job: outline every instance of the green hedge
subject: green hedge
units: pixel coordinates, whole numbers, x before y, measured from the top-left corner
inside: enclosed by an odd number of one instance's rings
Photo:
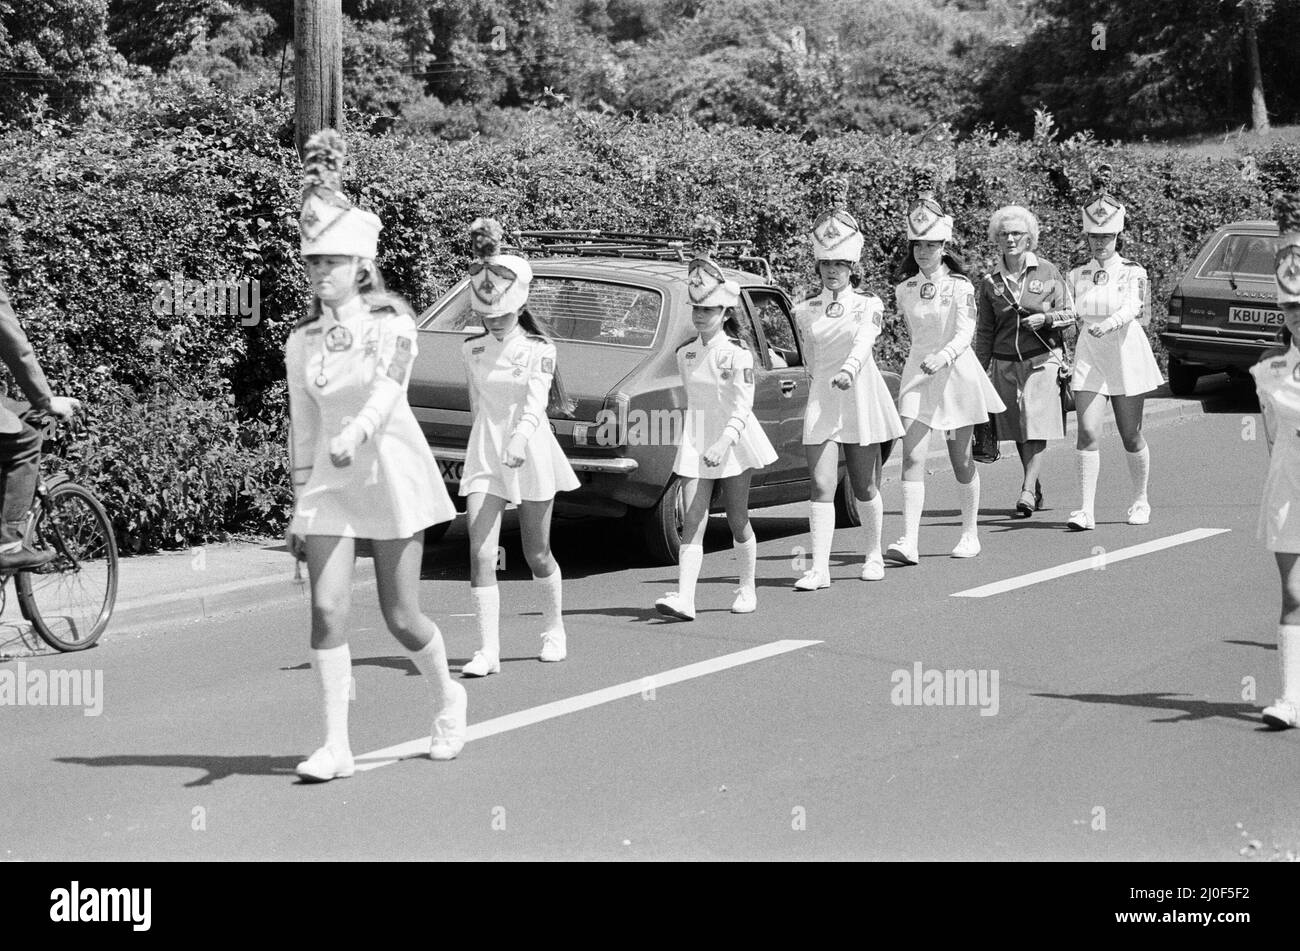
[[[56,447],[66,465],[102,492],[131,551],[183,545],[234,532],[276,529],[290,503],[283,456],[283,344],[306,299],[295,224],[299,179],[288,106],[281,101],[233,98],[174,81],[162,84],[112,128],[70,128],[48,121],[0,135],[0,256],[17,308],[56,388],[88,400],[93,430]],[[456,281],[465,265],[463,229],[478,214],[495,214],[508,227],[682,231],[700,210],[719,216],[730,236],[750,238],[773,265],[778,282],[796,292],[814,283],[804,232],[823,204],[826,177],[847,176],[850,205],[867,233],[863,281],[892,307],[888,276],[904,245],[901,221],[913,165],[933,160],[949,178],[941,196],[978,271],[992,260],[984,236],[990,211],[1012,201],[1030,206],[1042,220],[1041,254],[1065,266],[1082,253],[1077,208],[1088,192],[1088,167],[1104,159],[1116,165],[1118,195],[1129,207],[1126,254],[1145,265],[1153,278],[1153,339],[1163,326],[1169,289],[1206,236],[1223,221],[1267,214],[1270,190],[1293,185],[1300,158],[1295,145],[1274,146],[1244,164],[1097,143],[1086,136],[1059,142],[1045,120],[1032,141],[982,134],[957,142],[853,134],[807,142],[785,133],[747,129],[708,131],[685,121],[606,118],[573,112],[536,114],[511,141],[427,142],[354,130],[350,194],[382,216],[381,265],[391,286],[423,308]],[[245,327],[237,317],[154,313],[156,286],[175,272],[192,280],[255,279],[260,283],[261,320]],[[897,367],[906,351],[906,331],[893,319],[886,330],[881,363]]]

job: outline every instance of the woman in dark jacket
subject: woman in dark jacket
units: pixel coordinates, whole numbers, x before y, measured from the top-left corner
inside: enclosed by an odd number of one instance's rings
[[[1006,206],[992,214],[987,235],[998,251],[997,266],[980,281],[977,298],[977,326],[972,346],[981,365],[985,367],[1007,409],[995,421],[999,439],[1015,439],[1024,471],[1023,487],[1015,506],[1017,516],[1028,517],[1044,506],[1039,473],[1047,440],[1065,437],[1058,376],[1064,364],[1063,328],[1074,324],[1071,317],[1052,313],[1067,307],[1062,276],[1054,265],[1036,255],[1039,226],[1034,214],[1020,206]]]

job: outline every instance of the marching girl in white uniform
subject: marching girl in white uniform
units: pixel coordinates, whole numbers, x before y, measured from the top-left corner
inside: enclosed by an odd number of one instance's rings
[[[429,755],[436,760],[454,759],[465,743],[467,692],[451,679],[440,629],[419,610],[418,587],[424,528],[455,517],[432,455],[405,397],[417,341],[413,315],[404,300],[385,292],[374,262],[381,223],[375,215],[352,206],[339,187],[346,147],[339,133],[326,129],[308,140],[304,162],[305,187],[300,221],[301,245],[314,295],[310,313],[290,334],[286,355],[295,507],[287,538],[290,553],[308,563],[312,600],[311,644],[322,691],[326,743],[296,768],[302,779],[319,782],[354,774],[347,728],[351,662],[346,630],[356,538],[372,539],[381,611],[391,632],[408,651],[430,687],[435,709]]]
[[[1278,649],[1282,670],[1282,696],[1263,710],[1262,719],[1269,726],[1282,729],[1300,725],[1300,348],[1296,347],[1300,339],[1300,195],[1285,195],[1277,203],[1279,242],[1275,271],[1278,301],[1284,312],[1285,327],[1281,335],[1286,348],[1268,353],[1253,367],[1270,455],[1258,531],[1270,551],[1274,552],[1281,580],[1282,606],[1278,632]]]
[[[686,389],[686,421],[672,470],[681,478],[685,511],[677,590],[655,601],[659,613],[688,622],[695,619],[695,587],[702,564],[704,536],[715,480],[721,480],[727,517],[739,563],[739,588],[731,609],[734,614],[756,611],[756,539],[749,521],[748,504],[751,474],[779,458],[752,411],[754,396],[754,356],[742,341],[729,312],[739,304],[739,285],[727,279],[709,257],[722,230],[714,219],[701,218],[694,224],[696,257],[689,266],[689,295],[692,307],[692,323],[699,336],[677,348],[677,367]]]
[[[864,240],[855,219],[846,211],[833,208],[818,219],[810,233],[822,292],[796,306],[795,317],[807,351],[811,382],[803,430],[803,441],[811,478],[810,523],[812,566],[794,585],[797,590],[816,590],[830,585],[829,562],[835,519],[833,499],[838,479],[839,450],[842,445],[854,494],[862,514],[866,555],[860,578],[877,581],[885,577],[881,543],[883,503],[875,480],[881,443],[903,436],[903,428],[891,395],[875,363],[872,349],[883,325],[883,303],[873,294],[860,294],[850,286],[851,271],[860,261]]]
[[[944,215],[934,196],[934,169],[919,169],[914,186],[917,194],[906,220],[909,251],[898,272],[902,280],[895,287],[897,306],[906,319],[912,342],[902,375],[898,408],[904,429],[902,474],[904,535],[887,550],[885,557],[908,566],[918,564],[919,530],[925,495],[925,463],[931,430],[953,431],[947,445],[960,496],[962,533],[952,557],[966,558],[978,555],[981,547],[976,533],[981,481],[972,455],[972,428],[1006,409],[971,348],[976,322],[975,292],[959,261],[945,250],[952,237],[953,218]]]
[[[1094,176],[1095,197],[1082,209],[1083,228],[1093,257],[1088,263],[1072,269],[1066,277],[1066,292],[1080,323],[1071,388],[1075,391],[1078,424],[1077,461],[1081,499],[1080,508],[1070,514],[1066,527],[1077,532],[1095,528],[1094,503],[1100,465],[1099,441],[1106,401],[1110,400],[1127,458],[1136,497],[1127,512],[1129,525],[1146,525],[1151,517],[1147,493],[1150,462],[1149,451],[1141,431],[1145,395],[1164,383],[1142,324],[1149,315],[1148,280],[1143,267],[1117,254],[1126,209],[1107,193],[1112,167],[1102,164]]]
[[[483,320],[484,332],[467,339],[461,347],[469,384],[473,421],[458,494],[466,496],[471,542],[471,581],[481,646],[462,670],[462,676],[477,677],[500,672],[499,619],[500,608],[496,564],[502,515],[508,503],[517,505],[525,558],[543,595],[543,625],[540,661],[559,662],[567,657],[566,633],[562,617],[562,575],[549,547],[551,520],[555,493],[574,490],[581,485],[551,430],[546,412],[556,372],[556,347],[543,335],[526,305],[532,270],[525,258],[500,252],[503,236],[501,226],[493,219],[477,219],[469,228],[477,261],[470,269],[470,309]]]

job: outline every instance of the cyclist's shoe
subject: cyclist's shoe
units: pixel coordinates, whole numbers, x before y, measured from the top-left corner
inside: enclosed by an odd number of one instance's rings
[[[0,551],[0,570],[20,570],[38,567],[49,563],[57,557],[56,553],[51,549],[46,548],[35,550],[25,547],[25,546],[13,551]]]

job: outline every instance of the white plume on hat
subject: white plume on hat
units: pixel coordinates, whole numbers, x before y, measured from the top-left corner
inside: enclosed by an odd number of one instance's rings
[[[472,251],[479,259],[469,277],[471,310],[479,316],[498,316],[520,310],[526,303],[533,274],[529,261],[518,255],[500,253],[504,238],[504,230],[494,218],[477,218],[469,227]]]
[[[306,144],[303,165],[304,188],[302,193],[300,219],[301,251],[303,255],[339,255],[373,259],[377,256],[379,233],[383,226],[378,216],[354,206],[341,189],[342,174],[347,152],[345,140],[335,129],[324,129],[311,136]]]
[[[1094,171],[1092,182],[1094,194],[1081,211],[1083,231],[1087,234],[1117,234],[1123,230],[1125,222],[1125,207],[1108,194],[1113,175],[1113,167],[1104,162]]]
[[[945,215],[935,196],[938,170],[934,165],[929,164],[916,170],[913,176],[913,189],[914,197],[909,207],[906,222],[908,241],[946,241],[952,238],[954,221],[951,216]]]

